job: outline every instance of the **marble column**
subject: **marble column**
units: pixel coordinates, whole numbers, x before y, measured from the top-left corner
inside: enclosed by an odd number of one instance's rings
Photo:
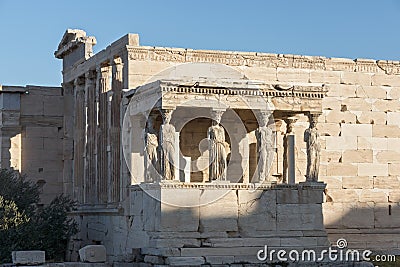
[[[96,203],[97,199],[96,176],[97,172],[96,163],[96,144],[97,136],[96,138],[97,116],[96,91],[96,78],[97,76],[96,71],[90,70],[92,71],[87,72],[85,76],[86,79],[85,84],[86,127],[85,134],[86,138],[85,157],[85,177],[84,186],[85,190],[84,203]]]
[[[110,161],[111,183],[111,191],[110,202],[116,202],[120,201],[121,191],[121,127],[120,118],[121,114],[120,109],[122,93],[122,77],[123,65],[120,58],[114,59],[112,67],[112,98],[111,102],[110,135],[110,143],[111,157]]]
[[[213,109],[211,112],[212,126],[208,128],[209,151],[209,181],[227,181],[227,155],[226,148],[228,144],[225,140],[225,129],[220,125],[222,116],[225,110],[219,110]]]
[[[273,151],[274,137],[272,129],[269,126],[269,121],[272,115],[271,111],[259,111],[258,118],[259,126],[255,133],[257,140],[257,155],[258,159],[257,166],[257,174],[258,182],[262,182],[268,179],[269,169],[271,165],[273,157]]]
[[[84,169],[84,160],[85,138],[86,117],[85,110],[85,77],[80,77],[74,80],[74,108],[75,112],[74,121],[74,167],[73,171],[74,175],[74,197],[79,203],[83,203],[83,198],[84,178],[85,174]]]
[[[309,128],[306,129],[304,133],[304,142],[306,142],[307,154],[307,161],[306,182],[318,182],[318,178],[320,161],[320,154],[321,148],[319,140],[319,134],[317,130],[317,120],[321,113],[308,113],[309,123]]]
[[[176,133],[175,127],[170,123],[173,111],[173,109],[161,109],[160,111],[163,119],[163,123],[160,128],[160,164],[161,174],[163,180],[179,180],[179,174],[176,167],[178,163],[177,159],[177,155],[179,147],[177,147],[177,138],[179,138]]]
[[[294,164],[294,156],[290,148],[291,139],[295,140],[294,139],[293,125],[297,120],[298,119],[293,117],[289,117],[284,119],[284,120],[286,124],[286,133],[284,134],[283,141],[283,178],[282,182],[285,183],[295,183],[295,181],[293,180],[295,173],[293,173],[293,167],[295,167],[288,163],[291,162]],[[290,180],[289,178],[290,175]]]
[[[108,154],[108,130],[109,126],[108,119],[108,92],[110,89],[110,68],[107,66],[98,69],[99,85],[98,87],[99,91],[98,117],[97,138],[97,167],[98,171],[97,175],[98,197],[99,203],[108,203],[108,185],[109,181]]]

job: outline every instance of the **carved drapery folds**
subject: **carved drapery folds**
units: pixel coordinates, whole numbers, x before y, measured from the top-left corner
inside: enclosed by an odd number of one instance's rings
[[[225,129],[221,124],[222,115],[225,111],[223,106],[203,106],[203,113],[211,111],[212,123],[211,127],[203,118],[200,132],[195,133],[204,138],[207,132],[209,149],[208,158],[202,158],[201,163],[204,167],[199,174],[195,168],[188,168],[188,172],[178,171],[179,165],[188,166],[178,160],[179,148],[179,134],[171,123],[171,116],[175,108],[184,110],[191,107],[168,102],[167,97],[164,102],[160,101],[148,112],[155,115],[155,109],[160,110],[163,121],[160,127],[159,117],[154,123],[154,117],[150,119],[146,126],[140,124],[140,130],[136,131],[139,145],[133,144],[139,147],[137,156],[140,160],[136,176],[146,182],[157,182],[161,180],[190,181],[190,174],[194,173],[192,181],[224,181],[228,180],[249,183],[249,179],[232,179],[232,174],[237,171],[249,172],[250,163],[252,172],[258,178],[250,182],[275,182],[274,178],[268,181],[269,172],[274,156],[272,152],[275,147],[275,136],[272,125],[272,111],[267,110],[265,106],[256,106],[258,124],[254,122],[253,115],[249,116],[251,109],[237,112],[247,128],[244,137],[229,140],[239,159],[236,163],[233,157],[229,157],[233,167],[228,170],[228,152],[230,153],[229,145],[226,141]],[[88,72],[85,84],[86,95],[82,90],[76,93],[76,129],[84,131],[84,116],[78,115],[83,112],[85,106],[81,100],[85,99],[87,108],[86,121],[86,145],[80,150],[79,136],[76,137],[76,159],[81,156],[87,167],[84,177],[86,203],[115,203],[121,201],[121,163],[122,159],[120,146],[121,120],[121,99],[123,66],[119,58],[105,62],[97,70],[97,80],[93,79],[94,71]],[[310,116],[310,128],[305,132],[304,139],[307,143],[308,155],[307,181],[318,181],[319,151],[318,134],[315,127],[317,114],[313,112]],[[287,146],[286,137],[292,134],[292,125],[295,121],[291,116],[307,112],[295,110],[279,110],[274,108],[273,114],[281,121],[286,120],[287,130],[284,136],[283,182],[288,182]],[[189,96],[197,92],[175,91],[174,87],[161,87],[160,82],[157,89],[151,88],[137,96],[144,98],[153,95],[158,90],[162,94],[176,94],[178,100],[182,95]],[[263,91],[261,96],[280,96],[284,99],[295,91],[295,86],[289,91],[282,89],[273,91],[270,87]],[[77,160],[74,166],[77,192],[79,183],[78,176],[82,164]],[[209,88],[207,93],[214,94],[227,94],[226,88]],[[316,90],[307,92],[319,102],[320,91]],[[244,97],[251,97],[251,88],[239,92]],[[276,167],[277,172],[272,176],[283,177],[278,171],[280,162],[277,158]],[[197,157],[190,152],[186,157]],[[251,163],[248,156],[251,148]],[[311,106],[310,110],[316,110],[315,106]],[[229,132],[228,123],[224,124]],[[228,122],[228,115],[223,118]],[[174,119],[180,118],[176,113]],[[243,105],[240,110],[247,109]],[[242,140],[247,137],[246,143]],[[77,84],[83,83],[76,80]],[[209,163],[208,169],[205,163]]]
[[[226,148],[227,144],[225,141],[225,132],[224,128],[220,124],[222,115],[224,111],[222,110],[212,110],[211,112],[212,120],[213,118],[212,126],[208,128],[209,152],[209,173],[210,181],[216,180],[219,181],[225,181],[227,178],[227,155]]]
[[[159,167],[159,160],[158,151],[159,147],[158,138],[157,134],[153,126],[154,116],[150,116],[147,121],[147,126],[145,130],[144,140],[145,144],[145,165],[146,173],[145,182],[152,182],[156,181],[156,177],[158,177]]]
[[[176,156],[175,157],[176,151],[176,131],[174,126],[170,122],[173,110],[171,109],[160,109],[163,120],[163,123],[160,128],[161,159],[160,163],[161,171],[162,176],[164,180],[176,180],[175,166]]]
[[[309,123],[309,128],[306,129],[304,133],[304,141],[306,142],[307,152],[307,161],[306,182],[317,182],[318,180],[320,156],[321,147],[319,141],[319,135],[316,127],[318,118],[320,115],[320,113],[308,113]]]
[[[269,164],[272,160],[269,151],[272,151],[273,147],[273,130],[268,126],[271,115],[271,112],[265,111],[261,111],[258,115],[259,128],[255,132],[257,140],[257,153],[258,157],[257,170],[257,177],[259,182],[265,181],[268,176],[268,170]]]

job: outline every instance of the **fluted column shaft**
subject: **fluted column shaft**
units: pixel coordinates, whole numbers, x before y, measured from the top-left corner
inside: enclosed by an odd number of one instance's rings
[[[123,65],[120,60],[114,60],[114,63],[112,67],[112,92],[113,92],[111,101],[110,140],[111,157],[110,161],[111,183],[111,187],[110,202],[116,202],[120,201],[121,181],[121,131],[120,118],[121,114],[120,109],[122,94],[122,77]]]
[[[84,202],[83,201],[84,174],[84,159],[85,137],[86,118],[85,109],[85,77],[80,77],[75,79],[74,86],[74,92],[75,104],[74,108],[75,112],[74,127],[74,139],[75,143],[74,152],[74,167],[73,171],[74,175],[74,193],[75,199],[80,203]]]
[[[99,100],[98,109],[97,145],[97,166],[98,174],[97,172],[98,183],[97,181],[98,197],[99,203],[108,203],[108,183],[109,185],[108,176],[108,163],[107,156],[109,148],[108,145],[108,127],[109,129],[108,120],[108,92],[110,89],[109,70],[109,66],[103,67],[98,69],[99,83]]]
[[[85,182],[84,186],[85,190],[85,194],[84,203],[94,203],[97,201],[96,174],[96,135],[97,115],[96,92],[96,71],[90,71],[86,73],[85,93],[86,119],[86,125],[85,134],[86,138],[85,155]]]

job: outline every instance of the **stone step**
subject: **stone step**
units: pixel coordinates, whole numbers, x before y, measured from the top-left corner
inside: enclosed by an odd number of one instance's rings
[[[37,265],[44,264],[45,262],[45,251],[33,250],[31,251],[12,251],[12,258],[13,264],[20,265]]]

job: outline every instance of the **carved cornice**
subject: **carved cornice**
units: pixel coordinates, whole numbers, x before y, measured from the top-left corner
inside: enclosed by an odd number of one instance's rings
[[[266,67],[277,68],[294,68],[318,70],[332,70],[356,72],[377,73],[396,74],[400,74],[400,61],[391,61],[363,59],[330,58],[314,56],[287,55],[251,52],[220,51],[204,50],[197,50],[177,48],[173,48],[137,46],[127,46],[128,56],[130,60],[147,61],[157,61],[183,63],[190,62],[198,62],[217,63],[232,66]]]
[[[145,85],[126,93],[126,97],[133,99],[138,102],[151,96],[169,93],[180,94],[192,94],[215,95],[231,95],[254,97],[254,96],[269,97],[291,97],[311,99],[323,99],[328,89],[324,85],[320,86],[293,85],[284,90],[274,89],[280,86],[269,84],[259,84],[256,88],[236,87],[231,87],[201,86],[193,86],[181,85],[174,83],[158,81],[151,84]]]
[[[377,65],[387,74],[400,74],[400,61],[395,61],[379,60],[378,62],[377,60]]]
[[[186,86],[165,84],[160,85],[162,92],[186,93],[191,94],[208,94],[229,95],[252,96],[277,97],[287,97],[310,98],[316,98],[320,99],[324,97],[327,91],[324,86],[307,86],[295,85],[290,87],[290,89],[284,91],[276,90],[274,86],[269,84],[265,85],[260,85],[259,89],[235,88],[224,88],[201,86],[203,87],[190,87]]]
[[[54,52],[55,57],[61,59],[77,47],[82,43],[85,44],[89,44],[93,46],[97,43],[96,38],[92,36],[86,36],[86,32],[81,30],[68,29],[65,33],[58,47],[58,50]]]

